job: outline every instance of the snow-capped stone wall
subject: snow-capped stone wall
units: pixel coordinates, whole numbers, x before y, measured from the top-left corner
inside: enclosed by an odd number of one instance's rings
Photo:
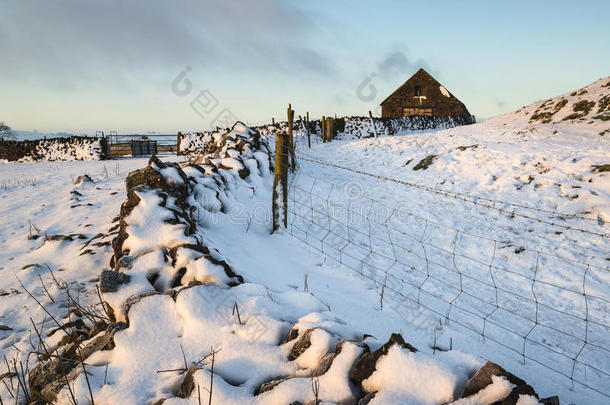
[[[174,288],[201,283],[210,283],[222,286],[234,286],[243,282],[243,278],[235,273],[220,252],[206,245],[196,230],[205,212],[225,212],[230,199],[227,192],[230,185],[238,181],[249,181],[252,176],[265,177],[271,174],[271,154],[267,144],[258,133],[237,122],[232,130],[208,135],[207,142],[200,147],[207,152],[182,165],[175,163],[165,163],[153,156],[146,167],[130,173],[126,180],[127,200],[123,203],[116,227],[118,233],[112,243],[114,253],[110,265],[113,269],[102,272],[100,285],[104,298],[117,320],[125,320],[129,308],[133,301],[149,294],[161,293]]]
[[[337,139],[363,138],[376,136],[387,136],[410,131],[437,129],[445,129],[470,124],[460,117],[437,117],[416,116],[393,119],[389,118],[347,117],[337,119],[335,125],[337,132]],[[203,154],[207,155],[212,154],[216,156],[225,155],[229,152],[235,154],[231,149],[257,148],[260,141],[260,137],[265,138],[280,130],[287,131],[288,125],[285,120],[272,125],[258,126],[248,130],[261,135],[253,138],[246,138],[233,134],[228,129],[180,134],[178,148],[180,154],[184,155]],[[296,119],[293,129],[295,137],[307,136],[307,125],[302,121]],[[310,136],[321,137],[321,131],[320,120],[310,120],[309,125]],[[241,123],[237,123],[242,130],[247,127]]]
[[[179,154],[204,156],[216,163],[223,163],[220,159],[237,159],[250,158],[256,155],[260,158],[264,155],[270,156],[270,151],[267,144],[262,138],[259,132],[246,126],[242,122],[237,122],[231,130],[227,129],[220,129],[213,131],[180,134],[179,139]],[[231,162],[225,161],[225,165]]]
[[[27,162],[28,161],[64,161],[87,160],[101,160],[106,158],[107,154],[105,146],[105,139],[96,137],[79,137],[75,136],[68,138],[57,138],[19,141],[6,140],[0,139],[0,160]]]
[[[414,117],[394,118],[345,117],[336,119],[335,124],[337,131],[337,135],[336,139],[343,139],[364,138],[376,136],[389,136],[410,131],[414,131],[436,129],[446,129],[469,124],[459,117],[438,117],[412,116]],[[271,125],[254,128],[264,135],[268,135],[278,130],[287,130],[287,122],[284,121]],[[321,131],[320,120],[310,120],[309,125],[310,136],[314,136],[321,137]],[[297,120],[294,125],[294,133],[298,136],[305,136],[307,131],[305,123]]]

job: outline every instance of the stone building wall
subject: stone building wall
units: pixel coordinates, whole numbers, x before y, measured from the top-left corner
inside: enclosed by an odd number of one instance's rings
[[[461,117],[467,121],[474,121],[464,104],[454,96],[429,74],[421,69],[386,99],[381,103],[382,109],[382,117],[389,118],[399,118],[405,116],[405,108],[409,109],[406,113],[416,115],[421,115],[455,117]]]

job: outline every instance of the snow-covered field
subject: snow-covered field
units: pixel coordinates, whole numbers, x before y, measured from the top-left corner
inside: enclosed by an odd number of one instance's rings
[[[570,374],[572,364],[564,358],[578,355],[578,361],[610,373],[608,321],[610,174],[599,167],[610,164],[610,123],[599,118],[599,107],[610,92],[605,79],[589,86],[586,93],[562,96],[471,126],[388,137],[338,140],[308,148],[304,137],[297,136],[298,171],[291,178],[291,227],[270,236],[272,175],[261,169],[264,156],[243,152],[212,163],[223,168],[216,174],[199,175],[192,167],[183,169],[191,178],[194,233],[184,234],[181,222],[162,222],[167,210],[179,210],[170,197],[165,209],[154,195],[141,194],[141,201],[126,219],[131,263],[120,271],[132,278],[115,293],[105,292],[102,299],[112,304],[117,320],[129,293],[143,294],[126,312],[130,327],[115,332],[112,344],[86,358],[87,375],[78,372],[70,386],[78,403],[114,404],[121,403],[207,403],[211,386],[213,403],[306,404],[318,398],[327,403],[349,403],[360,394],[348,373],[367,345],[373,352],[397,332],[419,352],[394,344],[361,385],[366,393],[377,392],[369,404],[487,404],[503,398],[512,388],[502,377],[472,398],[458,400],[470,376],[489,359],[528,382],[542,398],[557,394],[564,404],[605,404],[610,394],[608,377],[578,363],[574,376],[605,395],[548,369],[548,365]],[[148,159],[121,159],[116,161],[1,163],[0,310],[0,345],[3,355],[32,370],[38,359],[27,352],[56,348],[66,335],[59,331],[47,337],[58,326],[51,320],[83,322],[77,329],[87,344],[96,340],[90,329],[98,318],[68,312],[77,302],[103,317],[97,289],[99,273],[110,268],[115,220],[127,198],[125,180],[129,172],[145,167]],[[408,237],[390,240],[389,246],[416,250],[411,241],[446,248],[453,259],[460,254],[466,257],[453,263],[464,274],[485,281],[492,273],[508,293],[536,294],[537,308],[517,302],[519,317],[506,313],[494,320],[521,337],[529,330],[528,317],[540,315],[540,321],[586,341],[534,327],[527,342],[538,342],[564,355],[550,355],[538,363],[528,359],[554,352],[527,345],[525,363],[521,354],[523,340],[500,330],[486,330],[484,338],[459,324],[472,319],[454,309],[448,319],[386,290],[381,309],[384,282],[375,278],[374,272],[356,271],[333,260],[338,250],[317,251],[314,229],[308,244],[299,241],[297,201],[317,208],[316,196],[333,206],[331,217],[337,220],[348,210],[360,217],[349,226],[379,239],[367,249],[386,253],[388,236],[396,227]],[[208,247],[214,260],[223,260],[245,281],[229,289],[230,281],[218,266],[189,255],[177,286],[172,283],[180,266],[162,261],[174,246],[193,242]],[[433,278],[461,284],[459,289],[486,298],[486,288],[463,282],[431,265],[426,270]],[[562,121],[582,99],[596,101],[584,120]],[[5,403],[12,403],[18,379],[5,377],[0,396]],[[260,163],[245,159],[251,174],[242,179],[235,159],[246,155]],[[397,209],[407,220],[390,222],[385,208]],[[160,172],[175,185],[184,180],[167,167]],[[552,111],[560,101],[564,105],[553,115],[530,121],[531,115]],[[405,253],[396,263],[427,266]],[[57,402],[70,403],[72,394],[64,387]],[[572,314],[566,317],[552,317],[546,307]],[[512,275],[504,278],[489,267],[504,267]],[[443,252],[435,251],[427,260],[444,262]],[[554,289],[532,289],[531,278]],[[373,261],[363,258],[362,264],[382,266],[381,255]],[[414,169],[422,160],[431,156],[428,168]],[[422,303],[444,314],[437,301]],[[185,376],[192,376],[192,392],[185,388]],[[163,156],[162,161],[183,161],[185,157]],[[33,325],[46,337],[41,347]],[[463,307],[484,311],[471,302],[462,302]],[[181,293],[164,294],[159,290],[172,287]],[[427,290],[445,297],[434,283]],[[47,313],[27,294],[26,289],[46,308]],[[307,334],[310,346],[297,347]],[[466,258],[475,258],[484,264],[473,265]],[[87,173],[92,181],[76,180]]]

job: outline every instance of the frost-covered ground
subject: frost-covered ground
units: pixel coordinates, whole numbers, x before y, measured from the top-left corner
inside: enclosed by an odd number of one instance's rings
[[[249,403],[276,404],[312,401],[315,381],[308,377],[341,339],[360,338],[374,351],[395,331],[420,351],[413,353],[394,345],[362,386],[369,392],[379,391],[370,404],[406,403],[439,404],[458,399],[469,377],[489,358],[534,386],[540,398],[558,394],[563,404],[604,404],[607,398],[529,360],[522,364],[521,357],[430,312],[388,296],[381,309],[379,286],[284,232],[270,235],[271,176],[252,177],[246,181],[233,174],[226,198],[227,212],[209,211],[197,233],[226,259],[245,282],[231,289],[207,284],[183,290],[176,298],[158,293],[142,299],[129,310],[129,327],[114,335],[115,349],[99,351],[86,360],[95,403],[152,403],[166,397],[165,403],[199,403],[196,393],[185,399],[176,395],[184,374],[158,371],[182,368],[185,359],[190,365],[216,349],[213,404]],[[497,259],[527,273],[537,250],[607,269],[610,249],[607,236],[610,217],[610,174],[593,170],[595,166],[610,164],[609,124],[601,119],[543,124],[529,121],[537,106],[471,126],[373,139],[345,139],[307,149],[305,141],[298,138],[299,177],[292,177],[292,186],[310,187],[336,201],[367,201],[368,196],[434,224],[426,232],[437,244],[451,240],[452,234],[439,226],[508,243]],[[97,305],[97,277],[108,265],[113,252],[108,232],[126,199],[125,178],[130,171],[145,167],[147,159],[124,159],[108,162],[1,163],[0,308],[0,346],[7,359],[18,358],[25,363],[28,351],[39,348],[30,318],[45,335],[55,328],[46,313],[25,292],[19,281],[59,320],[67,314],[66,291],[59,288],[52,276],[66,282],[72,294],[84,304]],[[319,397],[330,403],[340,403],[350,397],[354,388],[345,376],[363,348],[357,343],[346,341],[319,381]],[[309,161],[319,160],[403,181],[493,200],[478,200],[495,210],[459,199]],[[548,265],[539,275],[568,288],[583,280],[581,269]],[[280,344],[293,326],[301,335],[312,327],[311,346],[293,361],[287,359],[294,343]],[[587,294],[608,298],[608,272],[589,270]],[[466,403],[484,404],[493,402],[509,391],[508,381],[498,378],[491,387]],[[210,357],[193,376],[203,403],[207,403],[210,380]],[[72,383],[79,403],[88,403],[89,392],[82,374]],[[284,376],[294,377],[254,397],[253,392],[263,383]],[[607,325],[607,306],[598,301],[590,316]],[[608,334],[598,328],[592,331],[593,342],[608,348]],[[488,261],[490,246],[482,243],[469,253]],[[607,393],[608,381],[589,375],[587,381]],[[587,89],[590,96],[607,93],[604,80]],[[560,294],[566,307],[577,312],[583,303]],[[429,155],[436,155],[427,169],[412,168]],[[591,360],[608,373],[610,367],[603,355]],[[13,402],[7,386],[0,385],[0,397],[7,403]],[[565,341],[550,337],[548,344],[563,351]],[[63,335],[56,333],[46,339],[49,346],[56,345]],[[508,328],[520,329],[518,320],[505,318]],[[59,402],[69,404],[69,392],[62,390]],[[94,181],[73,184],[85,173]],[[579,96],[568,96],[565,113]],[[409,230],[420,231],[421,223],[414,221]],[[241,320],[231,311],[238,302]],[[173,156],[163,156],[164,161],[184,160]],[[87,241],[101,232],[102,236],[85,246]],[[545,220],[540,223],[518,214]],[[70,236],[54,241],[52,235]],[[598,115],[596,105],[589,115]]]

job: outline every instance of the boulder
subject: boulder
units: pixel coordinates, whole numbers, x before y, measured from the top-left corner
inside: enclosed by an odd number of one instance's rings
[[[76,367],[76,362],[66,361],[61,361],[56,359],[37,364],[28,374],[28,382],[33,400],[51,401],[55,398],[45,398],[42,391],[48,386],[57,381],[61,378],[62,379]]]
[[[124,273],[119,272],[117,271],[105,270],[101,272],[99,284],[101,293],[114,292],[118,291],[120,285],[128,283],[130,280],[130,276]]]
[[[516,405],[520,395],[530,395],[539,398],[534,389],[523,380],[507,371],[497,364],[488,361],[478,370],[465,386],[462,398],[466,398],[474,395],[492,383],[492,376],[500,376],[506,378],[509,382],[515,386],[507,397],[500,401],[496,402],[497,405]]]
[[[412,352],[417,352],[417,349],[404,341],[403,337],[399,334],[392,334],[389,340],[384,345],[374,352],[369,351],[368,346],[364,345],[365,349],[365,352],[357,361],[352,370],[350,378],[356,385],[361,386],[362,381],[363,381],[372,375],[376,368],[376,364],[379,358],[384,355],[387,354],[390,347],[396,344]]]
[[[358,405],[368,405],[370,402],[375,396],[377,392],[373,392],[368,394],[358,401]]]
[[[288,343],[289,342],[297,338],[299,333],[299,331],[298,329],[293,327],[289,332],[287,336],[282,340],[282,344]]]
[[[292,361],[299,357],[303,353],[311,346],[311,335],[315,329],[307,329],[301,336],[294,344],[288,356],[288,360]]]
[[[256,396],[260,394],[271,390],[283,382],[288,380],[292,378],[293,377],[287,376],[285,377],[279,377],[274,379],[267,382],[262,383],[254,392],[255,397]]]
[[[89,338],[91,338],[95,336],[101,332],[106,330],[108,326],[107,322],[103,320],[102,320],[95,322],[90,331],[89,332]]]

